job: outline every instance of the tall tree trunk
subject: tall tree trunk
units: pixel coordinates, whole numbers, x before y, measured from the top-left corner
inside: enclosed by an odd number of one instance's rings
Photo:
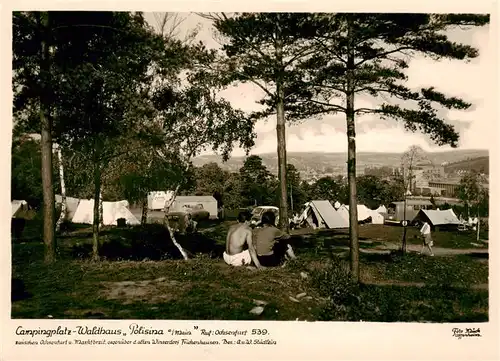
[[[350,267],[352,280],[357,283],[359,279],[360,272],[359,267],[359,253],[358,230],[357,200],[356,179],[356,154],[354,101],[354,50],[351,43],[348,47],[347,65],[346,110],[348,146],[348,156],[347,167],[349,191],[349,227],[350,249]],[[348,32],[351,32],[351,21],[349,18],[348,23]]]
[[[402,249],[401,247],[402,254],[405,254],[406,250],[406,241],[407,229],[406,222],[407,202],[407,194],[406,190],[407,186],[405,180],[405,170],[403,165],[403,171],[402,169],[403,174],[404,190],[405,188],[404,195],[404,202],[403,207],[404,205],[403,214],[403,230]]]
[[[144,226],[147,224],[148,210],[148,196],[147,193],[142,202],[142,210],[141,221],[141,225]]]
[[[99,260],[99,231],[101,220],[100,213],[101,183],[101,170],[99,164],[95,162],[94,165],[94,194],[93,217],[93,241],[92,256],[92,260],[97,261]]]
[[[177,184],[175,189],[170,200],[165,204],[164,211],[165,215],[164,219],[164,223],[167,228],[172,241],[179,251],[185,260],[188,260],[188,256],[187,253],[177,241],[173,229],[172,229],[168,220],[168,214],[172,205],[174,202],[178,192],[180,188],[180,184]],[[187,157],[187,164],[185,168],[185,172],[189,170],[190,163],[189,162],[191,158],[192,154]]]
[[[49,12],[41,12],[39,15],[39,30],[41,34],[41,48],[40,71],[42,79],[42,83],[45,88],[40,95],[40,107],[39,114],[41,126],[41,166],[43,197],[43,230],[44,252],[44,259],[46,263],[52,263],[55,259],[55,236],[54,201],[52,151],[52,138],[51,134],[52,122],[50,116],[50,105],[47,96],[47,87],[50,82],[50,59],[49,44],[47,43],[49,27]]]
[[[59,172],[61,191],[61,195],[62,199],[61,204],[61,212],[58,220],[56,224],[56,232],[60,231],[61,224],[63,223],[66,218],[67,210],[67,206],[66,191],[64,179],[64,171],[62,153],[60,146],[56,146],[56,150],[58,155],[59,168]]]
[[[276,56],[278,67],[276,70],[276,86],[277,98],[276,102],[277,122],[276,128],[277,134],[277,145],[280,191],[279,214],[279,226],[281,230],[288,232],[289,230],[288,214],[287,195],[287,184],[286,137],[284,103],[283,72],[282,65],[283,53],[282,55],[283,47],[278,20],[278,27],[275,46]]]
[[[100,183],[101,185],[99,195],[99,224],[101,228],[104,224],[104,222],[103,201],[102,196],[103,192],[102,181]]]
[[[480,235],[480,221],[479,208],[479,204],[478,202],[477,215],[477,229],[476,240],[479,241]]]

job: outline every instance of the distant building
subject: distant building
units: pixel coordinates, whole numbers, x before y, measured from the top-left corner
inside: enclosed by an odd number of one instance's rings
[[[444,166],[426,165],[417,165],[415,170],[419,170],[424,178],[428,180],[440,179],[445,177],[445,173]]]
[[[443,165],[437,166],[433,164],[429,161],[417,163],[412,170],[412,179],[411,186],[408,188],[414,193],[426,194],[430,195],[431,193],[429,182],[434,181],[445,178],[445,170]]]
[[[447,180],[441,181],[429,181],[429,187],[430,194],[437,195],[445,197],[454,197],[456,196],[459,184],[459,181]]]

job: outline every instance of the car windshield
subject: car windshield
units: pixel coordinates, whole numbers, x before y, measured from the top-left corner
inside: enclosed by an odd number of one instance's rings
[[[253,209],[252,214],[252,218],[260,218],[264,212],[271,211],[275,214],[276,217],[278,217],[279,212],[277,209],[273,208],[259,207],[257,207]]]
[[[262,212],[263,214],[264,208],[260,207],[257,207],[252,210],[252,215],[255,216],[259,216]]]

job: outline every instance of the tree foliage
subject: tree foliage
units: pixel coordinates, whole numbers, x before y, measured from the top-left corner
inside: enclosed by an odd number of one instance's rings
[[[211,19],[223,43],[223,50],[226,56],[227,82],[251,82],[261,89],[265,97],[259,102],[266,107],[263,112],[253,112],[253,119],[264,118],[271,114],[276,114],[276,125],[278,149],[278,162],[280,225],[282,229],[288,229],[287,215],[288,211],[287,184],[286,176],[287,172],[285,122],[285,104],[288,100],[297,96],[297,92],[301,93],[301,88],[296,86],[300,78],[295,69],[299,60],[307,56],[311,50],[306,38],[309,33],[310,23],[308,14],[292,13],[240,13],[228,15],[222,14],[202,15]]]
[[[246,206],[255,205],[270,205],[274,204],[275,198],[274,194],[276,189],[277,184],[274,181],[274,177],[262,162],[262,158],[256,155],[253,155],[246,158],[239,172],[241,184],[241,196]]]
[[[481,173],[474,171],[468,171],[461,179],[457,191],[457,195],[464,203],[470,213],[483,216],[488,216],[489,196],[489,192],[487,186],[487,180]]]
[[[319,179],[311,185],[308,193],[309,197],[309,200],[328,200],[332,202],[338,201],[341,203],[345,203],[348,201],[347,192],[347,188],[345,182],[340,178],[336,178],[328,176]]]
[[[41,161],[40,142],[27,136],[13,139],[11,154],[11,199],[26,200],[30,206],[39,209],[43,202],[41,172]],[[56,167],[54,167],[54,183],[53,185],[55,193],[59,191],[59,182],[56,176]]]
[[[322,49],[300,64],[306,73],[304,84],[309,87],[307,97],[290,105],[289,119],[300,119],[316,114],[333,113],[348,113],[344,98],[352,91],[356,97],[362,96],[370,97],[375,104],[372,108],[361,107],[352,109],[355,115],[373,114],[379,117],[401,121],[407,130],[423,132],[439,145],[449,144],[456,147],[458,140],[458,135],[454,127],[448,124],[439,113],[442,109],[466,110],[472,105],[457,97],[445,95],[434,87],[415,89],[406,86],[408,63],[409,59],[417,55],[423,55],[434,60],[451,59],[467,61],[478,56],[478,51],[474,47],[450,41],[444,31],[455,27],[480,26],[489,23],[489,16],[483,15],[415,14],[319,14],[314,17],[317,22],[315,41]],[[355,79],[352,90],[347,88],[347,76],[351,76]],[[352,61],[348,61],[349,52],[352,52]]]

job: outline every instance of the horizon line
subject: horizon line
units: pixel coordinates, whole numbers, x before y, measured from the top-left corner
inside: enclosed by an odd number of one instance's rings
[[[486,148],[472,148],[470,149],[452,149],[436,151],[430,151],[422,150],[426,153],[441,153],[463,151],[477,151],[486,152],[489,154],[490,150]],[[334,152],[328,151],[330,152],[312,151],[287,151],[287,154],[291,154],[295,153],[304,154],[347,154],[347,151],[339,152]],[[384,154],[401,154],[405,152],[397,152],[375,151],[357,151],[356,155],[369,153]],[[277,155],[277,152],[266,152],[254,153],[250,152],[248,156],[255,155]],[[196,156],[195,158],[210,156],[216,156],[221,157],[221,155],[215,153],[211,154],[204,154]],[[230,158],[236,158],[247,157],[246,155],[231,155]]]

